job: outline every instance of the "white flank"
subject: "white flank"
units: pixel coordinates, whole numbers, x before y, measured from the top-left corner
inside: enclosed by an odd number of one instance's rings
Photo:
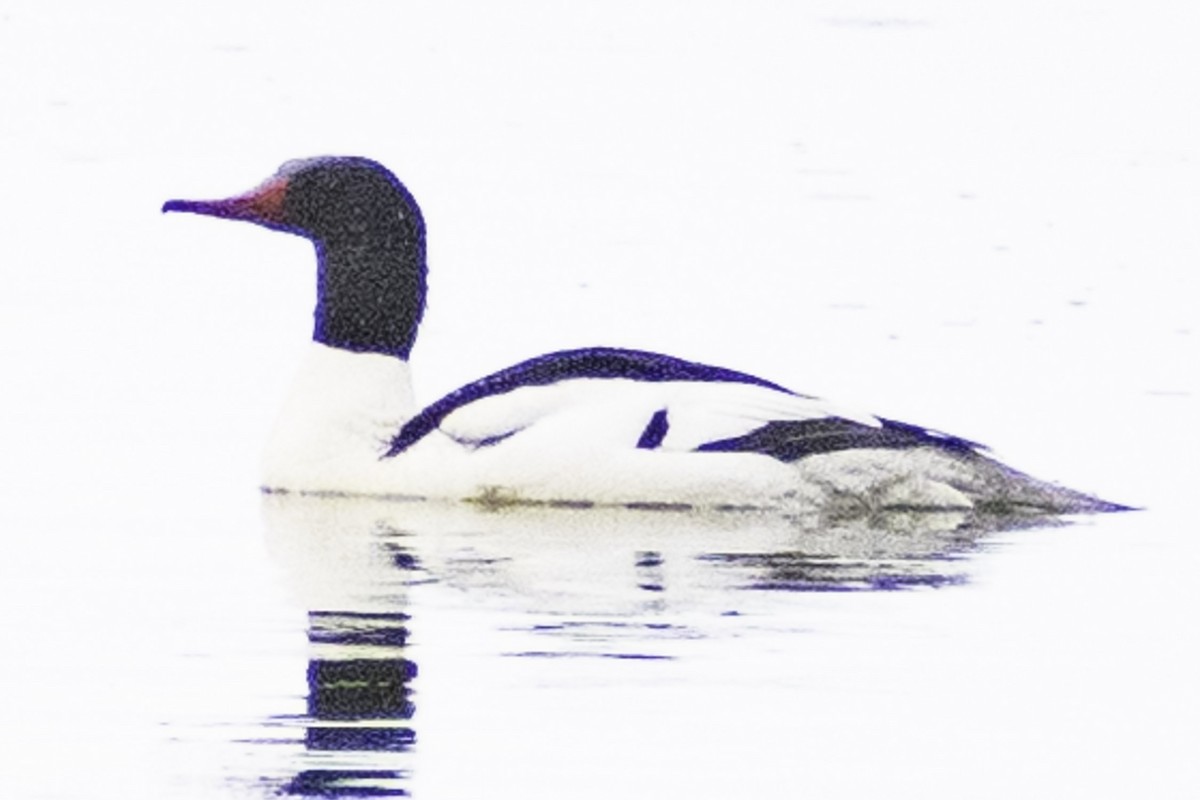
[[[800,420],[834,416],[878,425],[876,418],[832,408],[820,401],[749,384],[718,382],[646,382],[618,379],[574,379],[544,386],[530,386],[471,402],[449,414],[436,429],[393,458],[382,458],[395,434],[415,412],[407,362],[383,355],[353,353],[314,343],[270,440],[265,460],[264,485],[271,490],[478,500],[493,503],[560,503],[684,505],[695,507],[743,506],[804,511],[835,507],[868,511],[883,508],[970,508],[973,499],[1027,501],[1030,496],[1014,494],[1014,486],[1031,485],[1036,505],[1047,498],[1047,487],[982,458],[965,459],[936,449],[854,449],[810,456],[790,464],[756,453],[694,452],[703,443],[745,435],[772,420]],[[656,412],[666,409],[668,432],[655,449],[638,448],[638,441]]]

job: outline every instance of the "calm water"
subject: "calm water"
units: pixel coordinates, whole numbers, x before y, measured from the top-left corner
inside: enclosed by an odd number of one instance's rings
[[[251,496],[224,508],[150,503],[125,531],[99,528],[73,550],[48,548],[23,563],[24,604],[10,610],[9,707],[22,722],[4,748],[18,759],[55,753],[56,769],[15,770],[21,797],[370,797],[796,796],[849,797],[882,790],[903,796],[1052,796],[1072,788],[1171,791],[1190,767],[1193,734],[1191,590],[1164,559],[1174,537],[1149,514],[1085,518],[1051,526],[940,513],[837,521],[760,516],[554,509],[490,511],[451,505]]]

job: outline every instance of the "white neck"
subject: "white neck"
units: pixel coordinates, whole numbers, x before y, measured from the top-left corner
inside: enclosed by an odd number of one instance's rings
[[[415,412],[408,361],[375,353],[355,353],[314,342],[277,420],[264,456],[264,487],[275,488],[338,491],[353,491],[364,472],[372,469],[400,427]]]

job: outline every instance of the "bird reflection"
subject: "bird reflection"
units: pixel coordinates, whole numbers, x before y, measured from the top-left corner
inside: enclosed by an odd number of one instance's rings
[[[357,535],[348,535],[341,515],[314,507],[302,509],[287,505],[266,509],[271,542],[286,565],[293,590],[308,608],[309,655],[306,672],[306,713],[301,719],[276,717],[274,722],[303,727],[303,749],[298,770],[279,788],[283,794],[302,797],[384,797],[409,795],[405,787],[410,771],[403,761],[417,738],[411,723],[415,709],[412,686],[418,667],[407,655],[410,617],[406,610],[405,587],[420,569],[415,555],[387,536],[393,532],[378,519]]]
[[[773,596],[776,609],[786,607],[790,592],[867,591],[956,586],[968,580],[970,558],[986,535],[1001,529],[1050,524],[1046,519],[978,516],[964,512],[893,514],[859,518],[795,518],[744,511],[699,514],[681,511],[529,507],[484,508],[461,504],[273,494],[263,498],[268,544],[293,593],[308,613],[307,705],[304,717],[291,723],[304,727],[303,753],[282,790],[293,795],[316,797],[405,795],[420,743],[413,688],[421,683],[410,653],[410,629],[435,602],[488,610],[477,617],[506,643],[483,656],[537,658],[675,659],[687,656],[686,642],[728,631],[748,605]],[[426,586],[454,590],[450,595],[421,593]]]
[[[405,752],[412,746],[416,735],[408,723],[414,712],[409,684],[416,674],[415,663],[395,653],[406,644],[408,615],[400,613],[311,612],[309,616],[309,642],[328,652],[328,657],[310,657],[307,672],[308,693],[304,743],[306,754],[355,754],[360,757]],[[326,797],[347,796],[401,796],[407,794],[399,784],[405,777],[404,769],[374,769],[344,764],[301,770],[283,789],[288,794]],[[358,657],[347,657],[352,651],[365,654]]]

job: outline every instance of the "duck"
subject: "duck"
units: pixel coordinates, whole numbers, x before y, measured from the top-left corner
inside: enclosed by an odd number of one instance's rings
[[[322,156],[288,161],[255,189],[220,200],[168,200],[161,209],[256,224],[311,240],[316,254],[316,301],[311,345],[265,448],[262,487],[264,493],[417,498],[505,505],[617,506],[652,509],[746,509],[877,514],[888,510],[1068,514],[1125,510],[1118,504],[1027,475],[992,458],[980,443],[931,429],[838,406],[748,373],[648,351],[600,346],[549,352],[493,372],[421,407],[415,402],[409,362],[427,302],[426,222],[410,190],[382,164],[359,156]]]

